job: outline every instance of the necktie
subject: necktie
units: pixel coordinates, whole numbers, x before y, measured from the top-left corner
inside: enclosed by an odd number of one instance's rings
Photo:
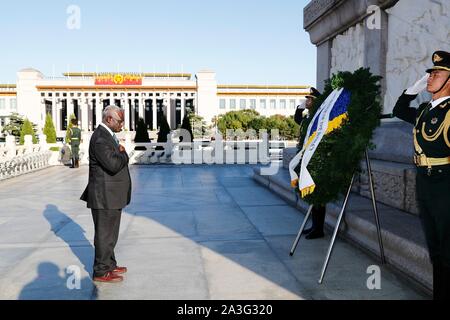
[[[115,141],[118,146],[120,143],[120,142],[116,135],[114,133],[113,135],[114,141]]]

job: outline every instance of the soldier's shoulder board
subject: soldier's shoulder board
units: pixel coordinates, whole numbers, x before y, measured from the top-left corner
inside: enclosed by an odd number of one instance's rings
[[[439,106],[441,109],[448,108],[450,107],[450,99],[447,100],[439,105]]]

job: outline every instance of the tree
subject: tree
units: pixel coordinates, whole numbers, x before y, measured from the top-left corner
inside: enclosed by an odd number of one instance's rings
[[[167,136],[171,131],[170,127],[165,116],[161,114],[160,119],[160,129],[158,133],[157,143],[163,143],[167,142]],[[155,149],[158,150],[164,150],[164,148],[159,146]]]
[[[46,136],[46,142],[49,143],[56,143],[56,131],[53,122],[52,117],[49,113],[46,115],[46,119],[44,127],[43,132]]]
[[[72,143],[71,142],[70,135],[71,137],[70,131],[72,130],[69,130],[73,127],[72,123],[72,119],[76,119],[76,118],[75,114],[71,114],[69,119],[68,122],[68,127],[66,133],[65,142],[68,144]]]
[[[217,126],[220,132],[224,135],[226,135],[226,130],[229,129],[238,130],[236,129],[241,129],[245,132],[250,128],[249,124],[256,118],[259,117],[259,113],[257,111],[250,109],[246,110],[232,111],[220,116],[218,120]]]
[[[25,141],[25,136],[27,135],[31,135],[33,144],[37,144],[37,140],[34,129],[33,128],[33,124],[27,119],[25,119],[21,129],[20,136],[20,145],[24,145]]]
[[[24,121],[23,117],[17,113],[12,113],[10,117],[10,120],[8,124],[3,127],[2,133],[7,133],[8,135],[12,135],[16,137],[20,137],[21,131]]]

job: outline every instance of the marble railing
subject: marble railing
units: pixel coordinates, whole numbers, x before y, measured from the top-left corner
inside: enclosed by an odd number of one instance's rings
[[[31,136],[27,136],[25,140],[25,146],[17,146],[14,139],[7,139],[7,143],[0,145],[0,180],[3,180],[15,177],[38,170],[48,167],[50,158],[52,154],[44,145],[31,144]]]
[[[125,147],[130,158],[130,164],[153,164],[157,163],[168,164],[265,164],[282,159],[282,152],[288,142],[268,139],[268,135],[264,135],[260,139],[232,141],[226,140],[218,134],[213,141],[195,141],[191,143],[179,142],[177,137],[169,134],[167,143],[135,143],[131,141],[131,136],[127,134],[121,142]],[[14,137],[7,137],[7,142],[0,145],[0,181],[54,165],[67,165],[70,161],[70,147],[62,144],[47,144],[45,136],[40,135],[40,144],[32,144],[30,135],[26,137],[24,146],[17,146]],[[81,164],[89,164],[88,149],[90,138],[90,134],[84,134],[80,148],[80,156]],[[53,146],[57,151],[49,151]]]

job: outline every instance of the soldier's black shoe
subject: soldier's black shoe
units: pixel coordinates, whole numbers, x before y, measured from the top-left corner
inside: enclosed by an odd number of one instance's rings
[[[313,231],[313,227],[309,227],[311,228],[304,229],[302,233],[303,234],[305,235]]]
[[[306,235],[305,239],[310,240],[314,239],[323,238],[324,236],[324,234],[322,230],[315,229]]]

